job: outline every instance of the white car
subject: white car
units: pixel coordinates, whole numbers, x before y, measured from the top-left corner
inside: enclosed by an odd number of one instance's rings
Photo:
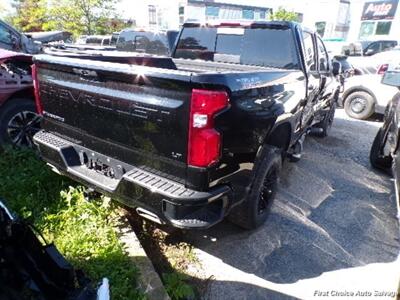
[[[389,64],[394,63],[400,61],[400,47],[396,47],[387,51],[381,52],[371,56],[360,56],[348,57],[347,61],[352,64],[352,65],[355,70],[355,75],[369,74],[373,74],[377,73],[383,75],[387,68]]]
[[[376,74],[368,74],[366,75],[354,76],[347,79],[345,83],[345,88],[340,101],[346,112],[351,117],[364,120],[368,118],[375,113],[384,113],[387,104],[398,91],[398,89],[381,83],[382,75]]]

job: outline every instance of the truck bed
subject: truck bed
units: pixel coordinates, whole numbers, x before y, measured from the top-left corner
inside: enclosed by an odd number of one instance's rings
[[[178,181],[199,189],[198,179],[188,176],[187,161],[188,129],[191,94],[193,88],[207,88],[217,90],[225,90],[229,93],[249,89],[261,82],[272,82],[289,76],[293,71],[287,71],[212,62],[208,62],[201,66],[199,62],[180,59],[173,59],[177,69],[149,67],[102,61],[45,55],[37,55],[34,60],[38,70],[41,99],[43,103],[44,114],[43,129],[79,142],[83,146],[121,160],[136,166],[145,166],[162,172],[169,176],[176,177]],[[208,184],[208,179],[203,179],[200,184],[204,189]],[[243,78],[249,79],[243,82]]]

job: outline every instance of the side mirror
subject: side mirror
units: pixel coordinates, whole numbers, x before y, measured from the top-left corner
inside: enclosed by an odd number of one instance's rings
[[[342,72],[342,68],[340,63],[336,61],[333,61],[332,64],[332,73],[334,76],[338,76]]]

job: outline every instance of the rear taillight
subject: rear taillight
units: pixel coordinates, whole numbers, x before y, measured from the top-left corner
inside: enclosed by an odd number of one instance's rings
[[[221,148],[221,136],[219,132],[214,129],[214,118],[215,114],[227,107],[229,104],[228,94],[224,91],[211,91],[207,90],[193,89],[191,100],[191,106],[189,130],[188,155],[188,164],[192,166],[201,167],[206,167],[216,162],[220,158]]]
[[[388,68],[388,64],[382,64],[379,68],[377,72],[377,74],[382,75],[384,75]]]
[[[36,65],[32,65],[32,75],[34,90],[35,101],[37,112],[41,115],[43,114],[43,110],[42,103],[40,98],[39,87],[38,76],[37,71],[37,67]]]

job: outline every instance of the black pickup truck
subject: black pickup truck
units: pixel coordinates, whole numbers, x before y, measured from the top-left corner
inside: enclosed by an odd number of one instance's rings
[[[171,57],[148,57],[144,60],[136,56],[125,61],[122,56],[108,60],[106,56],[78,58],[44,55],[34,57],[38,108],[43,114],[42,130],[33,138],[43,157],[58,173],[64,174],[137,210],[140,215],[157,222],[169,224],[181,228],[208,228],[228,216],[232,221],[245,228],[255,228],[264,222],[274,197],[282,161],[286,157],[299,158],[303,139],[310,131],[325,137],[332,123],[339,85],[334,76],[338,74],[338,66],[331,63],[322,41],[317,35],[293,22],[270,22],[202,24],[189,22],[183,26]]]

